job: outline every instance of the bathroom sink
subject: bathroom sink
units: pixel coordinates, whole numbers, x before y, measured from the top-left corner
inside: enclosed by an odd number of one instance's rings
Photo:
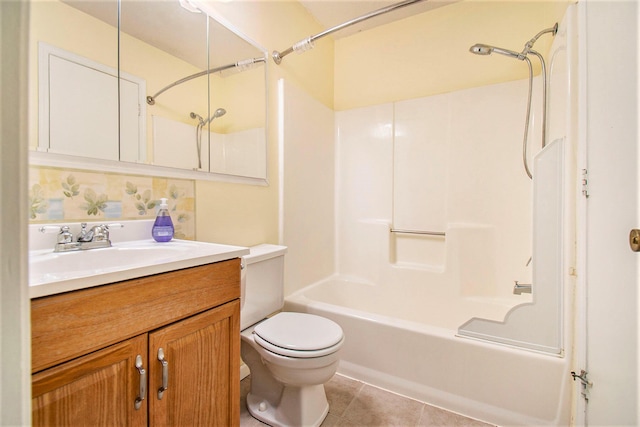
[[[50,249],[29,251],[29,275],[30,297],[33,298],[126,280],[144,276],[236,258],[249,253],[249,249],[242,247],[182,240],[173,240],[163,244],[150,239],[114,243],[112,247],[106,248],[57,253]]]

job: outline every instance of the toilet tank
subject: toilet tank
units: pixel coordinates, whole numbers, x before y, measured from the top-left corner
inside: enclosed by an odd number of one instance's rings
[[[281,309],[284,303],[284,255],[287,251],[287,247],[269,244],[263,244],[249,248],[251,253],[242,257],[241,290],[241,331],[264,319],[269,315]]]

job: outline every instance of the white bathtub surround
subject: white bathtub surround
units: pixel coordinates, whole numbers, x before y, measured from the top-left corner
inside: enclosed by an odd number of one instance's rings
[[[312,98],[299,88],[282,78],[278,83],[280,106],[280,112],[283,118],[279,128],[281,161],[280,168],[280,199],[282,215],[281,242],[285,242],[289,249],[286,260],[285,279],[285,296],[307,284],[312,283],[330,275],[335,271],[334,255],[335,251],[335,172],[336,164],[334,144],[334,111]]]
[[[337,270],[341,275],[352,276],[377,284],[420,283],[436,295],[510,298],[514,281],[531,283],[532,268],[526,264],[532,253],[531,227],[532,223],[531,182],[524,172],[521,160],[521,142],[527,85],[525,80],[430,97],[340,112],[336,114],[338,171],[337,176],[338,223],[337,228]],[[390,228],[438,232],[445,232],[446,236],[428,236],[389,232]],[[530,302],[529,296],[522,296],[517,302]]]

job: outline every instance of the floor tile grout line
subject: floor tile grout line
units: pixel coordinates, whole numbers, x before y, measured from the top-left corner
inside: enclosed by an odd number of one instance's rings
[[[357,381],[359,385],[356,391],[351,398],[348,405],[345,408],[340,417],[341,420],[350,421],[346,418],[347,412],[348,414],[349,409],[352,405],[357,399],[363,388],[364,388],[365,384],[364,382],[358,380],[354,380],[347,377],[343,377],[355,381]]]

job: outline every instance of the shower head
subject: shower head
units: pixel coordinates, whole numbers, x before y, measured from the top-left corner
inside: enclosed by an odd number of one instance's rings
[[[482,44],[476,44],[472,46],[471,46],[469,50],[472,53],[479,55],[490,55],[492,52],[493,48],[490,46]]]
[[[221,117],[222,116],[226,114],[226,110],[222,108],[217,108],[210,120],[212,120],[215,118]]]
[[[222,108],[218,108],[208,120],[204,122],[204,125],[211,123],[214,119],[218,118],[226,114],[226,110]]]
[[[216,118],[218,118],[226,114],[226,110],[222,108],[218,108],[208,120],[203,119],[203,117],[196,113],[192,112],[190,113],[190,117],[193,119],[197,119],[200,127],[203,127],[210,123]]]
[[[472,53],[479,55],[489,55],[495,53],[503,55],[521,60],[524,60],[525,55],[517,52],[506,49],[488,45],[484,44],[476,44],[471,46],[469,50]]]

